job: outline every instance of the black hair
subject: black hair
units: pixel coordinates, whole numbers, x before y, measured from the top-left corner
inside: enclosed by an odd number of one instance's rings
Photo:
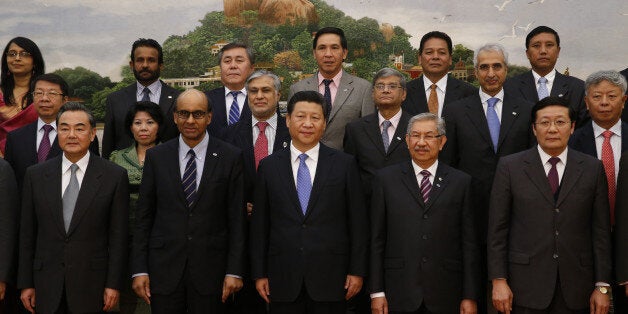
[[[441,39],[445,41],[447,44],[448,50],[450,55],[452,54],[453,50],[452,40],[451,39],[446,33],[438,31],[432,31],[427,33],[421,38],[419,50],[419,54],[421,54],[423,50],[425,42],[430,39],[435,38]]]
[[[43,74],[36,77],[31,83],[30,90],[33,92],[38,81],[43,81],[55,84],[59,86],[63,95],[61,96],[69,96],[69,86],[65,80],[60,76],[56,74],[52,73],[46,73],[48,74]]]
[[[326,107],[326,102],[323,95],[316,91],[299,91],[292,96],[288,101],[287,108],[287,113],[290,114],[294,111],[295,103],[304,101],[307,102],[315,103],[321,106],[322,110],[325,120],[327,119],[325,107]]]
[[[560,38],[557,32],[553,29],[547,26],[539,26],[535,28],[526,36],[525,46],[526,44],[526,49],[528,49],[529,48],[530,40],[535,36],[542,33],[549,33],[554,35],[556,42],[558,47],[560,47]]]
[[[155,48],[158,52],[158,64],[163,64],[163,51],[161,46],[156,40],[152,39],[139,38],[139,39],[134,42],[132,46],[131,57],[131,61],[134,62],[135,52],[136,48],[141,47],[148,47]]]
[[[532,107],[531,114],[531,119],[530,121],[534,124],[536,120],[537,116],[536,116],[538,111],[547,107],[552,106],[561,106],[567,108],[569,112],[569,117],[572,123],[575,123],[577,118],[576,113],[569,105],[569,101],[565,97],[549,96],[544,98],[539,101]]]
[[[339,36],[340,38],[341,45],[343,49],[348,49],[347,39],[346,38],[343,30],[339,28],[335,27],[324,27],[316,32],[315,36],[313,40],[313,50],[317,49],[316,48],[318,39],[321,35],[326,34],[334,34]]]
[[[5,48],[1,58],[0,88],[3,94],[3,99],[6,105],[10,106],[16,102],[13,96],[13,90],[15,86],[15,82],[12,74],[9,70],[7,60],[7,55],[10,46],[13,42],[31,55],[33,62],[33,67],[30,79],[29,88],[35,78],[45,73],[45,64],[40,50],[36,44],[30,39],[23,37],[15,37],[9,41]],[[21,104],[17,104],[24,108],[28,106],[33,102],[32,91],[31,88],[23,98]]]
[[[158,127],[163,125],[164,119],[164,115],[161,109],[158,104],[148,101],[139,101],[130,107],[130,108],[125,117],[125,121],[124,125],[128,135],[132,138],[135,138],[131,130],[135,117],[138,112],[145,112],[157,123]],[[158,132],[157,137],[157,142],[159,142],[161,137],[161,132]]]

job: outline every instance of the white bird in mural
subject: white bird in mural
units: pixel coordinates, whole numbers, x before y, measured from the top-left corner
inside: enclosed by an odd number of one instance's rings
[[[511,0],[506,0],[500,5],[495,4],[494,7],[495,7],[499,10],[497,11],[504,11],[506,5],[510,3],[511,2],[513,1]]]
[[[439,23],[443,23],[447,17],[451,17],[452,15],[450,14],[448,14],[439,18],[435,17],[432,18],[439,21]]]
[[[511,27],[512,31],[513,32],[509,35],[504,35],[499,39],[500,41],[506,38],[517,38],[516,31],[516,29],[515,28],[518,22],[518,20],[516,20]]]
[[[539,3],[540,4],[544,3],[545,0],[537,0],[527,3],[530,4],[535,4]]]
[[[523,30],[525,31],[523,32],[528,32],[528,31],[533,23],[535,22],[533,21],[529,23],[524,27],[522,26],[516,26],[519,28]]]

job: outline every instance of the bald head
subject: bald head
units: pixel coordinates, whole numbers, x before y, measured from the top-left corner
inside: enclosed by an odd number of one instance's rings
[[[177,98],[175,106],[175,111],[177,111],[180,103],[183,102],[191,102],[196,103],[202,105],[206,112],[211,112],[212,108],[204,92],[194,89],[188,89],[181,93]]]

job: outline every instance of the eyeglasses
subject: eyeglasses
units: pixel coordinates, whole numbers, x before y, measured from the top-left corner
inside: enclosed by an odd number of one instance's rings
[[[497,63],[493,64],[482,64],[478,66],[478,69],[481,71],[485,72],[490,71],[488,70],[492,68],[495,71],[499,71],[505,66],[501,63]]]
[[[24,58],[32,56],[30,55],[32,54],[26,51],[22,51],[18,52],[14,50],[11,50],[7,52],[6,55],[9,58],[15,58],[18,56],[20,56],[20,58]]]
[[[194,119],[200,119],[204,118],[207,113],[208,112],[202,111],[195,111],[191,112],[186,110],[178,110],[180,111],[176,111],[177,117],[180,119],[188,119],[191,114]]]
[[[387,88],[390,90],[394,90],[396,89],[403,88],[401,85],[397,84],[376,84],[374,87],[375,89],[379,91],[383,91]]]
[[[436,134],[438,135],[430,134],[424,134],[424,135],[416,133],[412,133],[414,134],[410,134],[409,137],[414,140],[419,141],[422,139],[426,141],[434,141],[438,138],[442,137],[442,134]]]
[[[65,94],[54,91],[50,91],[46,92],[42,91],[33,91],[32,94],[33,98],[38,99],[42,98],[43,96],[47,96],[48,98],[52,100],[57,99],[57,97],[62,96]]]
[[[569,125],[570,125],[571,121],[559,120],[552,121],[546,120],[544,120],[539,122],[535,123],[536,127],[544,129],[549,129],[553,123],[558,129],[563,128]]]

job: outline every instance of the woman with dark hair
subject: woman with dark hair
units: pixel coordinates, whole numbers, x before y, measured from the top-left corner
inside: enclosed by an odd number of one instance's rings
[[[0,156],[3,156],[5,147],[7,133],[13,130],[33,122],[37,119],[37,114],[33,106],[32,85],[33,80],[38,76],[45,73],[45,64],[41,53],[38,47],[34,42],[27,38],[21,37],[15,37],[6,45],[1,58],[0,87],[2,95],[0,95]]]
[[[135,214],[139,192],[139,186],[141,182],[143,168],[146,151],[157,144],[160,138],[159,127],[164,121],[164,117],[159,105],[148,101],[141,101],[135,103],[129,110],[125,118],[125,128],[134,139],[134,144],[127,148],[112,152],[109,159],[127,170],[129,180],[130,202],[129,222],[130,230],[133,230],[135,223]],[[131,288],[130,274],[129,281],[121,291],[120,304],[120,314],[143,313],[150,313],[150,308],[145,302],[137,297]],[[129,243],[132,243],[132,236],[129,236]]]

